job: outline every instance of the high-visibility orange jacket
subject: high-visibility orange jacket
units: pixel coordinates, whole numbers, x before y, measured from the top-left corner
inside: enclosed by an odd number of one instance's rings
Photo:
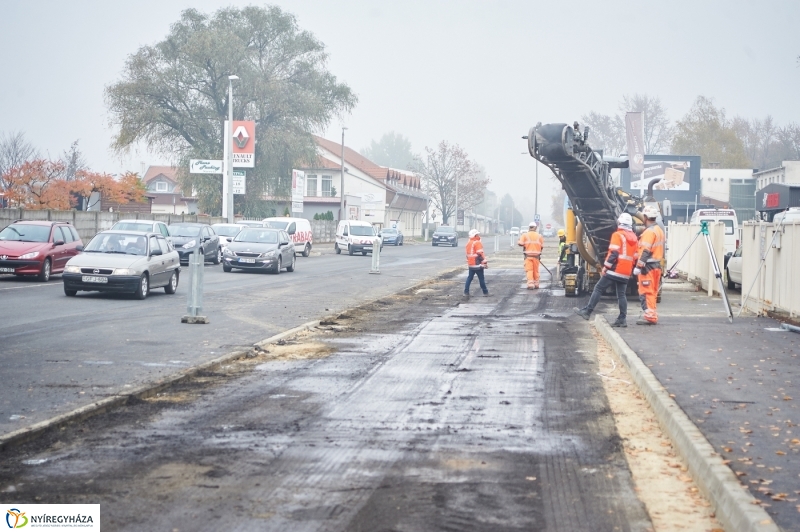
[[[607,275],[620,280],[628,280],[633,271],[637,256],[637,246],[638,240],[635,234],[629,230],[618,228],[612,235],[604,265]]]
[[[538,258],[541,254],[544,244],[544,238],[534,230],[530,230],[519,237],[518,245],[523,247],[525,257],[533,257]]]
[[[643,232],[639,240],[637,267],[644,273],[653,269],[661,269],[661,262],[664,257],[664,250],[665,238],[663,230],[656,224],[652,224]]]
[[[481,268],[483,264],[486,264],[485,254],[482,243],[479,236],[477,236],[469,239],[466,246],[466,253],[467,263],[470,268]]]

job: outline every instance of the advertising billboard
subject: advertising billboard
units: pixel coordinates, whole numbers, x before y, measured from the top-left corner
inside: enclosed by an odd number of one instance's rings
[[[654,185],[653,195],[658,202],[668,198],[671,202],[680,204],[689,203],[694,204],[696,195],[700,194],[700,179],[701,157],[692,155],[644,155],[644,168],[641,174],[632,174],[628,167],[620,170],[620,187],[636,196],[644,196],[651,181],[657,178],[662,179]]]
[[[689,171],[691,167],[691,161],[685,160],[683,161],[645,161],[643,165],[643,173],[636,175],[632,175],[630,186],[632,190],[646,190],[650,182],[658,177],[662,180],[654,185],[654,190],[681,190],[686,191],[690,190],[690,184]]]
[[[232,154],[233,160],[233,167],[237,168],[254,168],[255,138],[255,121],[233,121],[233,150]],[[228,138],[228,122],[226,119],[225,124],[225,141],[227,146]]]

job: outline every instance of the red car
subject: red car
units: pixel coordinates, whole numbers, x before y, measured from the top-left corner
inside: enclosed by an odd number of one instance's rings
[[[83,251],[83,245],[77,230],[70,224],[66,222],[36,221],[24,221],[18,220],[0,231],[0,274],[36,275],[40,281],[47,282],[52,274],[62,272],[68,260]]]

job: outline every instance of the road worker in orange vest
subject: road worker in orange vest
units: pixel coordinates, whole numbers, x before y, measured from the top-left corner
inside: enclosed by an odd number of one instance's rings
[[[539,274],[540,258],[544,244],[544,239],[537,231],[538,223],[534,221],[529,223],[529,231],[521,235],[517,244],[523,248],[525,259],[524,266],[527,278],[527,290],[539,289]]]
[[[642,213],[645,218],[645,230],[639,239],[638,260],[634,272],[638,277],[638,292],[644,313],[643,317],[635,322],[639,325],[657,325],[658,318],[656,310],[656,305],[661,275],[662,261],[664,254],[665,235],[662,229],[656,222],[659,212],[655,206],[650,205],[644,207]]]
[[[484,269],[488,267],[488,263],[486,259],[479,231],[474,228],[468,232],[469,238],[466,247],[466,255],[469,271],[464,290],[464,296],[469,298],[469,290],[473,277],[477,275],[483,295],[488,297],[489,293],[485,283],[484,274]]]
[[[587,306],[581,309],[575,309],[576,313],[585,319],[589,319],[605,289],[611,286],[615,286],[619,307],[619,315],[611,327],[627,327],[626,317],[627,309],[626,289],[636,263],[638,241],[633,229],[633,223],[631,215],[623,212],[618,219],[618,229],[612,234],[606,258],[602,270],[602,276],[595,286]]]

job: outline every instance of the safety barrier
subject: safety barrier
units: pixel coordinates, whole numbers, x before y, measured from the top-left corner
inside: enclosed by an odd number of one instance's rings
[[[742,230],[742,300],[747,309],[758,314],[769,312],[784,314],[794,317],[800,314],[800,279],[798,275],[800,260],[800,223],[793,221],[781,225],[763,222],[744,222]],[[744,303],[748,291],[749,295]]]
[[[666,256],[667,268],[671,267],[686,251],[686,254],[677,266],[676,271],[683,275],[690,281],[700,286],[710,295],[720,292],[704,237],[700,236],[690,245],[700,231],[700,224],[671,223],[668,226]],[[720,268],[724,263],[724,223],[708,223],[709,235]]]

